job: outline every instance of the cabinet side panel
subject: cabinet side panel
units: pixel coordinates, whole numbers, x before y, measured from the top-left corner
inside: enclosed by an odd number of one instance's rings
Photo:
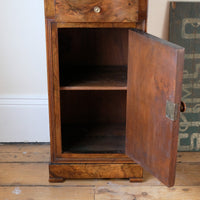
[[[147,30],[147,12],[148,4],[148,0],[140,0],[139,3],[139,20],[138,18],[139,23],[137,23],[137,29],[138,29],[142,30],[146,32]]]
[[[139,3],[139,21],[144,20],[148,19],[147,18],[147,12],[148,0],[140,0]]]
[[[45,17],[47,18],[51,18],[55,17],[55,1],[53,0],[44,0],[45,12]]]
[[[51,28],[52,34],[52,50],[53,74],[53,87],[54,105],[53,103],[54,108],[54,112],[55,120],[54,118],[55,128],[55,138],[52,138],[56,140],[55,141],[56,155],[60,155],[62,151],[62,147],[61,146],[62,142],[61,133],[61,126],[60,101],[60,88],[59,69],[59,58],[58,53],[59,55],[58,44],[58,34],[57,23],[52,23],[52,30]]]
[[[47,67],[48,85],[48,92],[49,110],[49,117],[50,133],[50,137],[51,147],[50,145],[51,151],[51,159],[53,162],[54,156],[54,141],[53,139],[54,125],[53,102],[54,102],[53,93],[53,84],[52,73],[53,75],[52,68],[52,53],[51,36],[51,20],[46,19],[45,24],[46,22],[46,43],[47,61]]]
[[[60,114],[60,105],[59,74],[58,52],[58,50],[57,27],[53,20],[48,19],[50,20],[46,20],[46,24],[47,46],[47,59],[48,81],[48,86],[49,108],[50,128],[51,150],[51,162],[55,161],[55,159],[56,155],[61,153],[61,135]]]

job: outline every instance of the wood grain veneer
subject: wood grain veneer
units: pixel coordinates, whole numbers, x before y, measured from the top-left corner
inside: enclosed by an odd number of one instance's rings
[[[64,181],[66,179],[73,179],[88,178],[86,179],[95,178],[139,178],[143,177],[143,173],[142,169],[139,165],[135,164],[61,164],[63,165],[56,164],[52,164],[49,166],[50,174],[50,179],[48,180],[55,182],[55,181],[60,182]]]
[[[181,95],[181,89],[184,55],[184,48],[166,41],[160,39],[138,30],[129,30],[129,51],[128,78],[127,101],[127,121],[126,152],[129,157],[135,160],[158,178],[165,184],[169,186],[173,186],[175,179],[176,157],[177,150],[179,123],[179,109],[177,112],[177,119],[173,120],[166,117],[166,102],[170,101],[176,104],[180,109]]]
[[[67,22],[136,22],[138,21],[138,17],[139,7],[138,0],[83,0],[79,1],[75,0],[56,0],[56,18],[58,21]],[[100,13],[95,13],[94,11],[94,7],[97,6],[101,9]]]

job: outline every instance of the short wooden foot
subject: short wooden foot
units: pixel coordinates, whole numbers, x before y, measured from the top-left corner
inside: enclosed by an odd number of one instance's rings
[[[49,177],[49,182],[54,183],[64,182],[66,179],[61,177],[55,177],[51,175]]]
[[[139,178],[129,178],[129,181],[132,182],[142,182],[143,181],[143,177]]]

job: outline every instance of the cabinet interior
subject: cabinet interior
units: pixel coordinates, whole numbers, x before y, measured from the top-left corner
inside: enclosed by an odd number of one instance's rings
[[[62,151],[70,153],[124,153],[125,149],[126,106],[127,80],[128,35],[128,28],[58,28],[58,35],[59,59],[60,85],[61,126],[62,142]]]

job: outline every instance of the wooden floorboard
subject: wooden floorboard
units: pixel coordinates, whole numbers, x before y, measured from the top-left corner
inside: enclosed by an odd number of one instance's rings
[[[0,147],[0,163],[3,162],[8,162],[6,163],[13,162],[36,162],[36,163],[40,162],[44,162],[48,163],[50,160],[50,147],[51,146],[42,144],[43,145],[25,144],[21,144],[15,145],[13,144],[9,145],[5,144],[1,144]]]
[[[144,181],[140,183],[131,183],[125,179],[113,179],[101,180],[97,179],[89,180],[68,180],[63,183],[48,183],[48,164],[50,155],[49,150],[49,145],[37,145],[29,144],[5,145],[0,145],[0,200],[47,200],[55,199],[59,200],[63,199],[76,200],[80,199],[81,200],[109,200],[154,200],[161,199],[180,200],[196,200],[200,199],[200,152],[179,152],[177,158],[177,169],[175,186],[171,188],[166,187],[150,174],[144,171]]]
[[[96,187],[95,194],[95,200],[147,200],[195,200],[199,200],[200,188],[199,186],[192,186],[186,187],[180,186],[176,186],[172,188],[168,188],[163,186],[157,186],[153,187],[149,186],[134,186],[136,187],[128,186],[124,187],[120,186],[116,187],[117,186],[112,186],[108,187]]]
[[[39,186],[31,187],[14,187],[10,186],[12,187],[0,187],[0,199],[3,200],[62,200],[66,199],[73,200],[94,200],[94,188],[90,187],[37,187]]]
[[[195,163],[199,162],[200,164],[200,152],[178,152],[177,157],[177,162],[186,162]]]

